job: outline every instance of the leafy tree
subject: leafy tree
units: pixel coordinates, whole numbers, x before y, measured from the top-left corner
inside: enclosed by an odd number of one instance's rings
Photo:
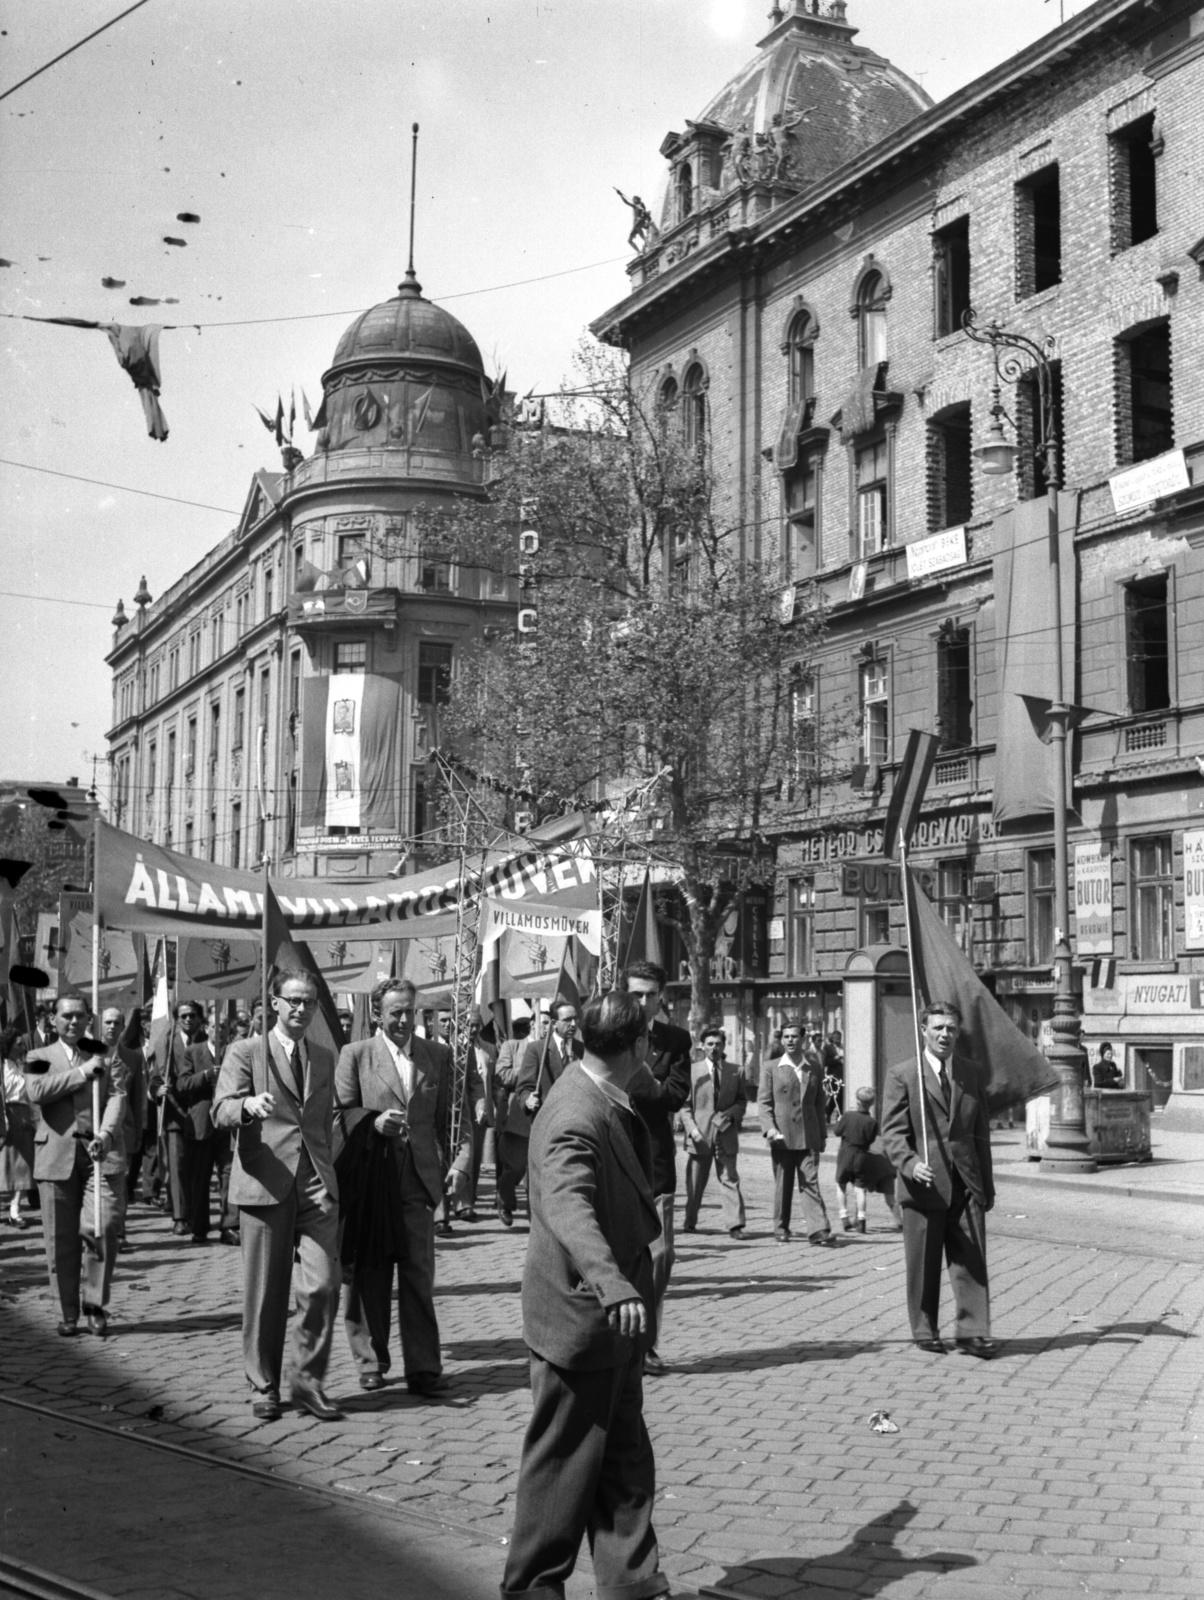
[[[824,624],[816,596],[786,626],[781,620],[781,584],[751,560],[751,531],[728,517],[710,469],[707,441],[635,382],[621,356],[593,345],[578,353],[578,382],[552,407],[557,421],[512,432],[505,448],[492,452],[486,497],[423,515],[423,538],[455,551],[460,562],[520,576],[520,605],[537,611],[536,627],[466,651],[440,721],[440,742],[464,761],[530,793],[540,818],[569,805],[655,780],[647,856],[674,869],[680,896],[661,897],[683,938],[692,977],[691,1021],[699,1026],[711,1013],[712,960],[725,919],[744,883],[773,871],[764,837],[793,781],[812,781],[821,764],[819,728],[797,715]],[[538,552],[519,556],[521,530],[538,532]]]

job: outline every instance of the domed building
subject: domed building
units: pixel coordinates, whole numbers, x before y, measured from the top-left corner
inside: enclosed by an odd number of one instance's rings
[[[119,607],[110,662],[114,676],[112,821],[158,843],[228,865],[252,867],[269,854],[276,874],[332,878],[382,876],[403,860],[419,866],[437,850],[428,759],[459,651],[486,629],[512,622],[515,605],[506,579],[459,567],[452,552],[422,543],[416,510],[482,492],[486,441],[498,420],[501,399],[470,333],[456,318],[424,297],[411,267],[394,296],[356,317],[337,343],[314,424],[316,445],[308,459],[290,443],[282,450],[284,472],[255,474],[238,527],[163,595],[153,600],[142,583],[129,621]]]

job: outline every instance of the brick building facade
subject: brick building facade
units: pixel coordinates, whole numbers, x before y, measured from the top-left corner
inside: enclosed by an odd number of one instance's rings
[[[786,611],[822,603],[830,624],[820,658],[795,687],[797,770],[775,825],[776,880],[765,969],[721,973],[731,1027],[750,1054],[788,1011],[828,1029],[841,1025],[846,964],[855,951],[901,941],[897,883],[875,858],[881,822],[909,727],[939,730],[943,745],[913,849],[934,899],[1013,1018],[1039,1039],[1052,1008],[1053,840],[1048,812],[997,829],[991,804],[1002,763],[994,558],[1004,521],[1047,488],[1035,446],[1039,397],[1031,369],[1003,387],[1004,431],[1020,447],[1015,473],[988,476],[974,452],[992,422],[992,355],[962,330],[966,310],[1049,345],[1063,525],[1072,531],[1074,703],[1088,710],[1074,740],[1071,847],[1098,914],[1076,947],[1089,1058],[1112,1041],[1130,1087],[1204,1089],[1204,238],[1204,6],[1173,0],[1103,0],[939,105],[858,44],[842,0],[795,0],[760,43],[757,57],[685,132],[665,139],[670,172],[662,224],[630,267],[631,295],[594,324],[598,335],[629,350],[637,376],[707,433],[717,502],[753,559],[780,573]]]

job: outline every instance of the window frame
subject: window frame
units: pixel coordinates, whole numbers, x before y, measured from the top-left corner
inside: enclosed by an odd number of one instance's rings
[[[815,874],[805,873],[790,877],[787,882],[786,933],[786,975],[790,977],[804,977],[813,975],[815,968],[815,924],[817,893]]]
[[[1054,159],[1026,174],[1015,182],[1013,201],[1014,206],[1016,294],[1017,300],[1027,299],[1058,287],[1064,279],[1064,229],[1060,162]],[[1042,215],[1040,197],[1055,189],[1057,194],[1056,221],[1056,255],[1050,249],[1052,224],[1048,214]]]
[[[436,708],[449,702],[454,677],[455,661],[454,644],[445,641],[419,640],[417,657],[415,700],[416,705]],[[424,653],[436,652],[446,652],[445,659],[437,660],[430,657],[424,662]]]
[[[346,675],[366,675],[368,671],[368,642],[366,638],[335,640],[333,648],[333,670],[335,674]],[[357,658],[349,660],[342,659],[345,651],[351,653]]]
[[[859,716],[859,738],[861,761],[866,768],[882,767],[891,761],[893,748],[892,725],[891,663],[889,653],[876,651],[872,654],[859,656],[857,660],[857,688]],[[882,708],[880,737],[881,753],[875,754],[875,734],[871,723],[878,721],[878,708]],[[871,674],[876,675],[874,681],[880,686],[873,694],[868,692]]]
[[[1132,959],[1145,962],[1168,962],[1175,958],[1175,862],[1173,833],[1167,832],[1130,838],[1128,851],[1129,873],[1129,946]],[[1138,851],[1151,847],[1165,847],[1165,871],[1142,873],[1139,868]],[[1148,947],[1144,909],[1151,891],[1155,899],[1154,908],[1158,923],[1157,950]]]
[[[1026,857],[1026,952],[1029,965],[1036,968],[1052,967],[1055,953],[1056,902],[1056,863],[1054,847],[1050,846],[1029,850]],[[1041,881],[1040,874],[1048,867],[1048,882]]]
[[[934,338],[939,340],[963,331],[963,315],[971,308],[972,255],[971,251],[970,216],[967,212],[936,229],[932,232],[934,309]]]
[[[1156,111],[1150,110],[1108,133],[1110,206],[1113,254],[1120,254],[1158,236],[1162,230],[1159,224],[1158,159],[1162,152],[1162,141],[1158,128]],[[1148,176],[1152,190],[1148,206],[1140,207],[1140,214],[1147,222],[1151,217],[1153,225],[1143,232],[1138,232],[1144,222],[1134,220],[1134,153],[1143,146],[1148,153]]]
[[[853,499],[852,560],[866,561],[888,549],[892,543],[892,517],[893,441],[890,433],[884,426],[857,438],[851,449],[851,463]],[[873,549],[868,548],[866,539],[867,525],[866,505],[877,502],[881,512],[877,520],[877,539]],[[876,457],[880,450],[882,454],[882,474],[862,482],[862,460],[871,451]]]

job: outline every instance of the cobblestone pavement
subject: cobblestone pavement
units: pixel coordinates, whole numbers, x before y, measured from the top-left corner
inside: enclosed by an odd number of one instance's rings
[[[1005,1351],[994,1363],[922,1355],[906,1341],[901,1247],[876,1196],[869,1231],[828,1251],[771,1242],[769,1164],[751,1141],[743,1163],[752,1237],[736,1244],[721,1231],[716,1198],[696,1235],[681,1237],[661,1348],[671,1370],[647,1386],[647,1412],[658,1460],[657,1526],[666,1568],[683,1589],[787,1599],[862,1595],[1044,1599],[1066,1592],[1193,1597],[1204,1587],[1198,1496],[1203,1461],[1198,1410],[1204,1383],[1204,1207],[1032,1184],[1006,1185],[989,1224],[994,1324]],[[173,1240],[160,1216],[137,1208],[130,1214],[134,1250],[118,1262],[109,1340],[58,1341],[37,1234],[0,1235],[0,1395],[39,1409],[0,1405],[6,1445],[2,1553],[126,1597],[335,1596],[349,1592],[347,1560],[357,1563],[359,1593],[470,1598],[496,1593],[529,1399],[517,1294],[526,1232],[483,1222],[440,1242],[438,1302],[451,1395],[435,1405],[413,1401],[401,1385],[361,1395],[341,1330],[328,1387],[350,1413],[340,1425],[291,1414],[266,1426],[252,1419],[240,1374],[238,1252]],[[900,1432],[878,1436],[867,1419],[885,1408]],[[578,1600],[594,1593],[586,1564],[569,1591]],[[824,1187],[835,1219],[829,1164]]]

